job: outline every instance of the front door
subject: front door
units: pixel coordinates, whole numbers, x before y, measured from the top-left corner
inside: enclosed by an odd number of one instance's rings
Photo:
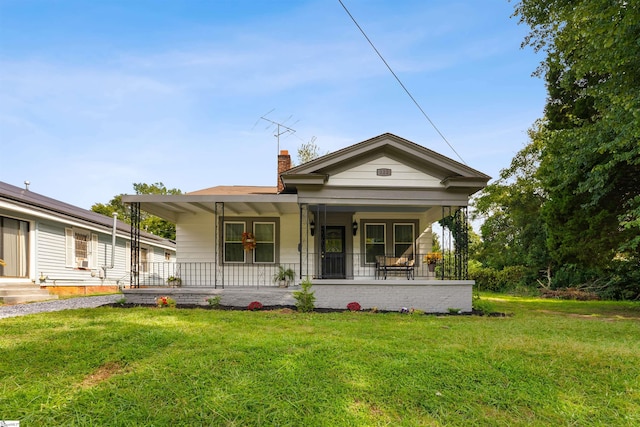
[[[346,278],[345,269],[345,226],[328,226],[322,228],[321,257],[322,255],[322,278]]]

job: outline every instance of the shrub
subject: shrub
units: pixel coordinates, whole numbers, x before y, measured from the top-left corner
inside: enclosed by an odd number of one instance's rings
[[[167,307],[174,307],[176,306],[176,302],[173,298],[166,296],[161,296],[156,298],[156,304],[157,306],[162,308]]]
[[[259,310],[263,308],[263,304],[257,301],[253,301],[248,305],[247,310],[254,311]]]
[[[219,308],[221,301],[221,297],[220,295],[216,295],[216,296],[206,299],[206,300],[210,307],[217,308]]]
[[[309,291],[313,283],[307,278],[300,284],[302,290],[293,292],[293,296],[296,300],[296,306],[298,311],[305,312],[311,312],[315,307],[315,297],[314,292]]]
[[[489,315],[495,312],[495,308],[494,304],[489,301],[485,299],[481,299],[477,294],[472,301],[472,308],[474,312],[478,312],[482,315]]]
[[[535,274],[531,274],[531,269],[525,266],[520,265],[512,266],[506,266],[500,270],[489,267],[484,267],[474,264],[470,264],[469,269],[469,277],[475,281],[479,290],[498,292],[508,292],[531,283],[535,283]]]
[[[347,304],[347,306],[348,310],[353,311],[360,311],[361,309],[361,305],[357,302],[351,302]]]

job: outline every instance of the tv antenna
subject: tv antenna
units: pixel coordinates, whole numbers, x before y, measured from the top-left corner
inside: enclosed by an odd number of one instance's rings
[[[293,128],[285,125],[286,122],[291,119],[292,116],[289,116],[286,120],[281,123],[272,120],[265,117],[276,109],[272,109],[272,110],[260,117],[260,119],[264,120],[272,124],[266,128],[274,127],[274,136],[277,140],[277,154],[281,153],[280,152],[280,136],[288,133],[293,134],[296,132]],[[294,124],[298,122],[296,121]]]

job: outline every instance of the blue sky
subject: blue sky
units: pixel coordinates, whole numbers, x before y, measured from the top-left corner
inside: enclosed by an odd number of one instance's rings
[[[167,187],[190,191],[217,185],[275,185],[277,148],[273,130],[260,117],[270,112],[267,117],[297,130],[280,138],[280,148],[295,154],[299,145],[314,138],[323,152],[333,151],[389,131],[459,161],[416,107],[366,41],[337,0],[262,1],[230,0],[0,0],[0,180],[20,186],[29,179],[31,190],[87,209],[96,202],[106,203],[117,194],[133,192],[132,182],[163,182]],[[528,30],[511,17],[514,5],[504,0],[376,0],[342,0],[410,92],[468,165],[494,177],[527,142],[526,131],[541,114],[546,96],[543,81],[530,76],[543,57],[519,46]]]

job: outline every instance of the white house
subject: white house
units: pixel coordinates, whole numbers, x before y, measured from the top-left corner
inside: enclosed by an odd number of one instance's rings
[[[446,312],[449,308],[471,311],[473,281],[467,280],[468,228],[466,211],[470,195],[486,186],[489,176],[408,140],[387,133],[292,168],[288,152],[281,152],[278,158],[278,187],[218,186],[181,195],[139,195],[123,196],[123,201],[131,204],[133,213],[140,209],[176,223],[177,263],[173,274],[180,276],[184,289],[224,289],[236,286],[273,286],[273,277],[279,267],[294,270],[297,283],[306,278],[312,280],[318,307],[345,308],[348,302],[357,301],[365,308],[377,307],[388,311],[408,306],[431,312]],[[433,254],[432,224],[439,221],[443,224],[440,242],[443,251]],[[133,287],[152,285],[136,275]]]
[[[130,255],[131,227],[122,221],[116,221],[115,250],[112,257],[114,219],[58,201],[22,188],[0,182],[0,257],[5,265],[0,267],[0,296],[5,303],[54,298],[56,294],[109,292],[130,283],[131,266]],[[141,256],[139,270],[146,271],[148,263],[163,263],[171,266],[175,261],[175,243],[147,233],[142,233],[138,236]]]

